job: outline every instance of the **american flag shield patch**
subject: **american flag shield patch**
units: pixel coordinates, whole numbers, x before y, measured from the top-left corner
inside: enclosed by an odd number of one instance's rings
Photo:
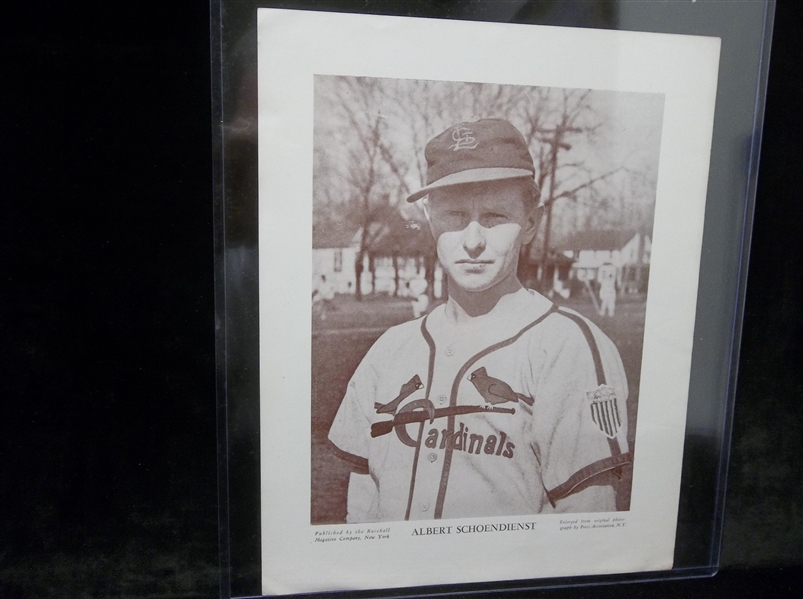
[[[600,431],[610,438],[614,438],[621,425],[618,409],[616,393],[614,389],[604,384],[599,386],[596,390],[587,392],[587,396],[590,401],[591,416],[594,423],[599,427]]]

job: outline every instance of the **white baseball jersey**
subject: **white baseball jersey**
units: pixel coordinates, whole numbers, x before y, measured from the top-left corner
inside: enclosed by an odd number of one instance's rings
[[[599,268],[597,276],[600,284],[600,290],[599,292],[600,298],[611,297],[616,297],[616,267],[609,264],[605,264]]]
[[[558,307],[539,294],[524,289],[502,298],[492,312],[460,326],[447,319],[444,306],[439,306],[429,316],[393,327],[377,340],[356,370],[328,435],[336,453],[354,465],[349,492],[349,522],[411,520],[532,514],[555,511],[615,511],[615,491],[611,485],[596,484],[604,473],[619,473],[631,460],[626,441],[626,411],[627,385],[621,360],[615,346],[596,326],[574,312]]]

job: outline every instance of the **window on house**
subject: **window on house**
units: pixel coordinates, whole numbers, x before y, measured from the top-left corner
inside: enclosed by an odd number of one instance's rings
[[[336,249],[334,255],[334,272],[342,272],[342,261],[343,257],[342,253],[342,249]]]

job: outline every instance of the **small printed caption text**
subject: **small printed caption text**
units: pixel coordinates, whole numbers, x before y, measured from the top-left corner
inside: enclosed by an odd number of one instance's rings
[[[627,523],[624,517],[600,517],[596,518],[584,518],[560,519],[559,531],[574,531],[581,530],[602,529],[625,528]]]
[[[470,525],[460,525],[422,527],[412,528],[411,537],[426,536],[481,533],[493,533],[523,531],[536,531],[536,522],[523,522],[521,523],[509,523]],[[357,528],[343,528],[331,530],[315,531],[314,536],[314,542],[320,543],[366,541],[378,541],[390,538],[391,527],[359,527]],[[600,529],[621,529],[627,526],[626,518],[620,517],[609,517],[560,519],[558,531],[574,531]]]
[[[342,542],[365,541],[388,539],[390,538],[390,527],[378,528],[367,527],[367,528],[344,529],[317,531],[315,533],[314,541],[323,543],[340,541]]]

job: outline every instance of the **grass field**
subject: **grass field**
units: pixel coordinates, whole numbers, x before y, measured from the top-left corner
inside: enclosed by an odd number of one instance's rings
[[[340,460],[330,453],[327,447],[327,433],[341,401],[349,379],[364,355],[376,339],[389,327],[411,319],[413,315],[410,301],[385,297],[370,297],[359,303],[351,296],[339,296],[327,312],[325,319],[315,324],[312,342],[312,491],[311,522],[317,524],[344,522],[345,516],[345,496],[348,479],[348,467]],[[630,389],[627,405],[629,428],[629,445],[633,448],[637,408],[644,326],[645,302],[643,297],[619,300],[614,318],[598,316],[590,298],[580,298],[559,302],[582,314],[597,324],[615,343],[622,357]],[[629,504],[629,477],[626,475],[618,503],[621,507]]]

